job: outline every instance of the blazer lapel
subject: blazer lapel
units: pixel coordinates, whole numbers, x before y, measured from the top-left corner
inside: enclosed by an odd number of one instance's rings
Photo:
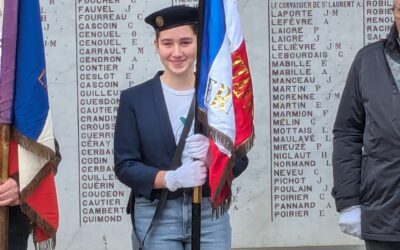
[[[176,144],[171,124],[169,118],[168,112],[160,80],[160,75],[163,73],[160,71],[155,75],[152,87],[153,89],[153,99],[155,104],[156,110],[159,120],[159,126],[162,133],[163,138],[166,146],[168,154],[172,157],[174,153],[176,148]]]

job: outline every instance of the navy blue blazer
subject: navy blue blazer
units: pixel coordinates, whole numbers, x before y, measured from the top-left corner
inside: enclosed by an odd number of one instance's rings
[[[151,199],[158,198],[161,191],[153,189],[155,178],[159,170],[169,170],[170,166],[176,147],[175,140],[169,118],[160,80],[160,77],[163,72],[158,72],[153,79],[147,81],[139,85],[132,87],[121,92],[119,107],[115,126],[114,145],[114,160],[115,166],[114,170],[119,180],[133,190],[136,196],[143,196]],[[248,164],[248,158],[244,157],[239,159],[234,167],[234,176],[240,175],[246,168]],[[175,198],[183,194],[181,189],[169,194],[168,198]],[[208,198],[209,194],[208,182],[203,185],[203,196]]]

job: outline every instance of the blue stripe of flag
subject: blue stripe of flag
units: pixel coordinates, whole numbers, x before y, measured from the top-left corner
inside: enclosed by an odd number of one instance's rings
[[[200,77],[198,89],[198,105],[202,110],[206,111],[205,102],[204,100],[206,92],[207,82],[209,72],[212,65],[221,47],[224,40],[226,28],[225,19],[223,0],[204,0],[204,23],[203,38],[201,52],[201,62]]]
[[[14,125],[20,133],[35,141],[37,140],[45,124],[49,109],[47,86],[47,82],[45,74],[40,78],[45,69],[45,59],[39,0],[20,0],[19,8],[16,68],[16,82],[14,106]]]

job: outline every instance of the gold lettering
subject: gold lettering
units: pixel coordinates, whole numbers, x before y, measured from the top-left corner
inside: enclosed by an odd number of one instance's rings
[[[234,94],[237,99],[241,99],[240,103],[242,103],[242,108],[249,110],[249,111],[253,109],[253,104],[252,100],[253,96],[251,88],[251,77],[250,72],[245,62],[238,53],[233,61],[233,83],[232,90]]]
[[[227,101],[231,98],[231,94],[232,92],[230,88],[224,84],[223,83],[219,83],[216,81],[210,78],[209,81],[209,85],[212,85],[210,84],[212,81],[212,84],[217,85],[218,83],[219,87],[215,96],[210,105],[210,106],[214,108],[218,108],[222,111],[228,113],[229,109],[230,110],[231,105],[230,103],[226,110]]]
[[[243,60],[240,56],[237,56],[233,63],[234,70],[233,83],[233,92],[236,97],[239,98],[245,93],[249,82],[250,82],[250,73],[248,68]]]

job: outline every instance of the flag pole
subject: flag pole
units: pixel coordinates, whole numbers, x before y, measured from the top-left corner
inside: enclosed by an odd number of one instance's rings
[[[0,151],[0,163],[1,173],[0,179],[1,183],[5,182],[8,178],[8,166],[9,148],[10,128],[10,124],[0,124],[0,136],[1,140]],[[0,209],[0,250],[8,250],[8,206],[1,206]]]
[[[192,233],[191,238],[192,242],[191,247],[192,250],[200,250],[201,226],[201,211],[202,191],[202,187],[198,186],[193,188],[192,201]],[[197,99],[198,89],[200,77],[201,59],[202,44],[204,25],[204,0],[198,0],[198,21],[197,44],[197,51],[196,70],[195,87],[195,91],[194,98]],[[194,131],[196,133],[201,133],[201,126],[199,120],[197,119],[198,115],[198,108],[197,101],[194,102],[196,103],[195,108]]]

